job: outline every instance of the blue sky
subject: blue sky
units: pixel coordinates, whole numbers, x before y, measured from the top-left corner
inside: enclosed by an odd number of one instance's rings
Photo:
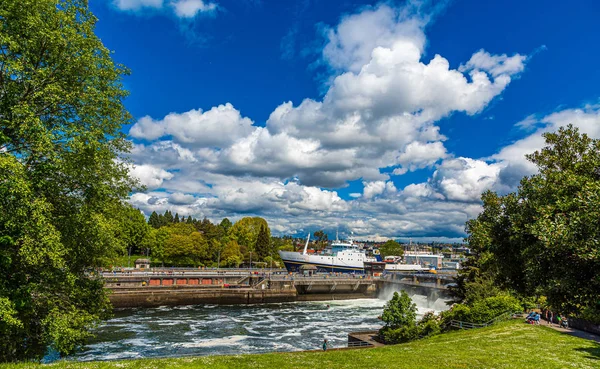
[[[131,202],[145,212],[170,210],[217,221],[226,216],[234,220],[247,215],[265,216],[275,233],[301,233],[309,229],[351,229],[362,238],[409,238],[428,240],[460,240],[466,220],[480,212],[479,194],[488,188],[504,193],[515,189],[519,178],[535,171],[522,157],[542,146],[541,133],[571,122],[594,137],[600,135],[598,46],[600,6],[596,1],[517,1],[489,2],[460,0],[444,2],[364,1],[91,0],[90,7],[99,19],[96,32],[118,60],[133,71],[124,81],[131,94],[125,103],[136,123],[125,130],[136,145],[133,152],[134,172],[149,190],[133,194]]]

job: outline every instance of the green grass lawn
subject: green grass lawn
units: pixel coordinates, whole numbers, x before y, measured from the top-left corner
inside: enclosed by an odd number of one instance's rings
[[[600,344],[595,342],[574,337],[555,331],[547,327],[527,325],[519,321],[502,322],[494,326],[475,330],[453,332],[406,344],[370,349],[347,350],[320,352],[275,353],[251,355],[192,357],[165,359],[150,359],[108,362],[91,362],[87,363],[63,362],[47,365],[32,364],[0,365],[1,369],[16,368],[69,368],[74,369],[89,368],[228,368],[399,368],[415,369],[420,368],[592,368],[600,368]]]

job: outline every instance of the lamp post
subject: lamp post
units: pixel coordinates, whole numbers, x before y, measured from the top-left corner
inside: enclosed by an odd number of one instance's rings
[[[249,268],[251,272],[252,266],[252,251],[250,251],[250,261]]]

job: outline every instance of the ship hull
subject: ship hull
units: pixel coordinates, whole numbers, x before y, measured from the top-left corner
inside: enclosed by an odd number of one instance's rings
[[[358,260],[351,263],[345,263],[335,257],[327,256],[303,255],[296,252],[280,252],[281,257],[287,270],[290,272],[299,272],[302,265],[312,265],[316,267],[318,272],[351,273],[364,273],[364,263]]]

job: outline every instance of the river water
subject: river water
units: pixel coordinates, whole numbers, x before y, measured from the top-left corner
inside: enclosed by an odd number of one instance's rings
[[[348,332],[378,329],[382,323],[376,318],[381,315],[385,302],[392,296],[385,296],[385,299],[368,299],[227,306],[206,305],[117,310],[114,316],[95,330],[96,337],[80,352],[68,358],[77,361],[128,359],[132,358],[215,355],[307,350],[320,348],[325,337],[335,347],[346,347]],[[412,295],[413,300],[417,305],[420,314],[430,311],[439,311],[447,308],[444,300],[428,301],[425,296]]]

